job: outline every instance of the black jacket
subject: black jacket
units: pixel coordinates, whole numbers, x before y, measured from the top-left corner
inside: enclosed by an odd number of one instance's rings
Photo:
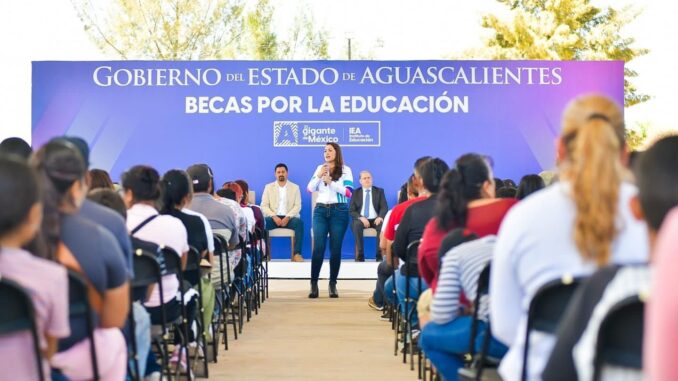
[[[371,200],[378,217],[384,218],[388,210],[388,206],[385,197],[383,189],[372,185],[371,194]],[[360,218],[363,210],[363,190],[361,186],[360,188],[356,189],[351,198],[349,209],[349,213],[354,220]]]

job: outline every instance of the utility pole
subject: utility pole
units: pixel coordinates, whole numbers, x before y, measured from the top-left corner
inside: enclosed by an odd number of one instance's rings
[[[348,40],[348,47],[347,51],[348,55],[348,60],[351,60],[351,38],[346,39]]]

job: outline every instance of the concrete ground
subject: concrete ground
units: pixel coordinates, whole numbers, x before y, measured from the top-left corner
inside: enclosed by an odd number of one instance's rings
[[[229,351],[220,350],[217,364],[210,364],[210,380],[266,380],[336,380],[357,381],[362,380],[415,381],[418,375],[401,362],[401,357],[393,356],[393,345],[394,335],[389,323],[379,320],[380,313],[369,308],[366,303],[374,287],[374,281],[348,280],[338,282],[339,299],[328,299],[327,281],[320,280],[320,299],[307,299],[309,280],[270,280],[270,298],[263,304],[259,314],[243,327],[243,332],[237,341],[232,340],[232,330],[229,334]]]

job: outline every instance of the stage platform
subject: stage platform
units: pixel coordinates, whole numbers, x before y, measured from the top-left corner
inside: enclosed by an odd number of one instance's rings
[[[274,260],[268,263],[269,278],[274,279],[310,279],[311,265],[311,260],[306,260],[303,262],[292,262],[288,260]],[[341,266],[339,274],[339,279],[377,279],[377,267],[379,263],[373,260],[364,262],[356,262],[352,260],[343,260]],[[320,279],[329,279],[329,260],[325,260],[320,275]]]

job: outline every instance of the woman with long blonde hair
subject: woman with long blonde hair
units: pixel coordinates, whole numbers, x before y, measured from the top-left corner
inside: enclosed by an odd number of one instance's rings
[[[517,380],[521,378],[527,311],[531,298],[542,285],[563,275],[584,276],[609,263],[625,264],[646,261],[648,253],[646,227],[632,216],[628,201],[637,193],[635,186],[625,181],[627,174],[624,164],[627,159],[624,131],[623,115],[619,106],[607,97],[598,95],[588,95],[573,99],[563,113],[561,134],[557,141],[557,158],[560,182],[525,199],[510,211],[502,223],[492,262],[492,273],[490,285],[492,330],[495,336],[510,347],[500,366],[500,373],[506,381]],[[527,380],[539,380],[544,365],[553,346],[554,338],[543,335],[532,335],[527,373]]]

